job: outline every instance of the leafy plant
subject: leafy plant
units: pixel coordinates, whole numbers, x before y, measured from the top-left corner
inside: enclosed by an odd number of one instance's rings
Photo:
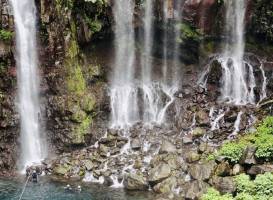
[[[185,41],[190,40],[195,41],[199,41],[201,38],[201,34],[198,30],[191,26],[185,23],[183,23],[178,26],[180,26],[181,34],[180,39],[181,41],[179,42],[183,43]]]
[[[9,31],[2,29],[0,29],[0,40],[9,41],[12,39],[13,35],[13,33]]]
[[[243,154],[244,150],[247,146],[254,146],[256,149],[255,156],[258,158],[263,159],[267,161],[272,160],[273,156],[273,117],[269,116],[271,117],[266,117],[257,127],[257,131],[254,133],[241,137],[238,141],[230,142],[224,144],[219,151],[219,155],[225,157],[230,161],[234,163],[237,163],[240,159]]]
[[[235,179],[237,190],[240,193],[246,194],[247,193],[252,193],[253,190],[255,186],[253,182],[254,181],[251,181],[249,176],[245,174],[241,174],[237,176],[236,175]]]
[[[237,142],[239,143],[233,142],[229,142],[225,144],[224,144],[220,150],[218,154],[225,157],[232,162],[237,163],[240,159],[243,154],[245,147],[246,149],[246,144],[242,142]]]
[[[213,188],[209,188],[207,192],[207,193],[202,196],[201,200],[231,200],[233,199],[231,195],[230,194],[222,195],[221,195],[219,191],[218,191]]]
[[[254,194],[255,194],[259,196],[266,196],[273,197],[273,174],[271,173],[264,173],[266,174],[261,174],[257,175],[256,179],[253,181],[255,186],[254,190]]]
[[[235,197],[232,197],[230,194],[222,195],[216,190],[212,188],[208,189],[207,193],[203,195],[201,199],[204,200],[257,200],[273,200],[273,174],[271,173],[264,173],[266,174],[261,174],[257,176],[255,180],[250,180],[250,178],[248,175],[244,174],[239,175],[235,177],[236,186],[236,190],[237,192]]]
[[[255,151],[255,155],[258,159],[259,158],[267,160],[272,159],[273,153],[273,135],[261,134],[256,138],[255,142],[255,146],[257,147],[256,153]]]

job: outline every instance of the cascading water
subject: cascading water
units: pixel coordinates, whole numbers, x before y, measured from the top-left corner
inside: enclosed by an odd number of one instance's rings
[[[36,10],[34,0],[11,0],[11,2],[14,14],[16,29],[17,64],[18,70],[17,69],[19,96],[19,107],[21,128],[20,133],[21,134],[20,141],[21,139],[22,156],[20,164],[20,168],[24,168],[28,165],[38,163],[46,156],[41,141],[39,121],[40,119],[39,96],[39,81],[37,67],[36,30]]]
[[[174,94],[177,92],[179,84],[178,56],[179,49],[178,44],[175,39],[179,36],[180,30],[175,28],[174,33],[174,37],[168,36],[168,21],[171,19],[176,22],[180,17],[180,14],[176,14],[173,5],[168,1],[163,1],[163,20],[165,28],[164,32],[163,47],[163,58],[162,75],[159,80],[153,80],[152,68],[152,64],[149,58],[153,57],[152,56],[152,48],[153,44],[152,37],[154,31],[153,28],[153,21],[152,21],[154,2],[151,0],[147,0],[145,6],[144,29],[144,57],[142,65],[142,75],[143,85],[142,89],[144,94],[144,115],[143,119],[146,124],[155,123],[161,125],[165,120],[167,110],[174,100]],[[172,44],[171,49],[173,52],[173,62],[170,64],[168,61],[167,49],[170,43]],[[180,3],[177,3],[176,8],[180,8]]]
[[[179,80],[179,74],[177,70],[178,66],[178,46],[176,39],[179,33],[179,29],[175,29],[175,37],[171,39],[173,51],[173,61],[172,65],[167,65],[167,55],[164,55],[164,59],[163,72],[161,77],[156,77],[153,71],[153,63],[152,58],[154,25],[153,22],[153,16],[154,0],[149,0],[145,1],[145,10],[143,20],[144,24],[143,45],[143,52],[140,57],[141,59],[141,77],[137,76],[136,64],[134,28],[133,25],[134,1],[129,1],[121,0],[116,2],[113,8],[114,18],[116,23],[115,30],[115,46],[116,50],[115,61],[115,66],[113,76],[111,80],[110,94],[112,115],[111,127],[125,129],[140,121],[147,125],[157,124],[161,125],[165,120],[165,116],[168,108],[174,101],[174,93],[178,90]],[[167,16],[168,9],[171,5],[164,3],[164,17],[164,21],[167,24],[169,16]],[[181,16],[177,13],[174,22]],[[171,37],[165,32],[165,39]],[[164,42],[165,52],[168,44]]]
[[[246,4],[245,0],[227,0],[225,2],[227,11],[226,12],[226,28],[227,40],[223,56],[219,60],[221,64],[223,69],[223,73],[222,86],[221,91],[222,95],[221,99],[224,101],[233,102],[231,103],[239,104],[254,103],[254,98],[253,94],[249,91],[247,82],[246,78],[246,70],[244,62],[244,25],[246,8]],[[251,74],[251,72],[248,73]]]
[[[116,51],[115,60],[115,67],[110,90],[111,106],[112,113],[111,126],[115,128],[125,128],[129,126],[135,122],[139,119],[138,113],[137,98],[137,94],[138,90],[134,83],[134,71],[135,53],[135,49],[133,21],[134,2],[129,0],[119,0],[115,2],[113,9],[114,17],[116,23],[115,30],[115,53]]]
[[[207,81],[210,71],[210,67],[213,61],[217,60],[220,64],[222,69],[221,88],[221,94],[220,101],[230,103],[237,105],[256,104],[256,98],[254,90],[257,87],[254,72],[254,66],[246,59],[244,53],[245,47],[244,34],[246,6],[246,0],[225,0],[226,12],[226,26],[225,24],[226,36],[225,47],[223,53],[220,55],[214,56],[210,61],[205,72],[202,75],[199,81],[199,85],[206,88]],[[264,73],[261,60],[260,63],[261,63],[260,70],[263,76],[263,81],[262,90],[260,93],[260,101],[266,97],[266,77]]]
[[[175,98],[174,95],[178,87],[178,72],[175,70],[178,65],[178,47],[175,43],[176,39],[172,37],[172,45],[173,57],[175,65],[171,65],[161,66],[168,68],[165,74],[159,76],[153,69],[153,49],[154,41],[153,37],[154,29],[154,24],[153,20],[154,16],[154,0],[145,0],[143,23],[144,21],[143,42],[143,51],[139,53],[141,67],[141,71],[137,71],[137,59],[135,48],[135,35],[133,23],[134,19],[134,0],[118,0],[114,2],[113,10],[115,22],[115,63],[113,73],[111,79],[110,93],[111,109],[111,128],[120,130],[117,133],[127,137],[127,142],[123,147],[117,157],[131,164],[125,165],[122,171],[112,174],[111,178],[114,183],[113,187],[119,187],[124,184],[117,178],[128,172],[134,173],[133,166],[135,160],[128,159],[130,155],[134,154],[131,145],[130,130],[131,126],[140,121],[149,128],[154,126],[152,124],[162,125],[165,120],[165,116],[169,106],[172,104]],[[146,149],[145,161],[149,162],[153,155],[157,154],[158,151],[153,152]],[[92,174],[88,177],[92,182],[94,179]],[[140,134],[146,135],[144,127]],[[164,63],[167,63],[167,56],[164,56]],[[178,31],[174,33],[177,38],[179,32]],[[166,33],[165,38],[171,37]],[[168,44],[164,44],[166,50]],[[100,181],[100,178],[94,181]],[[158,71],[160,75],[161,70]]]

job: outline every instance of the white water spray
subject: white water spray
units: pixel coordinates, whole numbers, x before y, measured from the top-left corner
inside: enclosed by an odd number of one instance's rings
[[[249,99],[253,99],[250,96],[246,79],[245,80],[246,72],[245,66],[243,61],[245,44],[244,41],[244,24],[246,8],[246,4],[245,0],[227,0],[225,2],[227,11],[226,12],[226,28],[227,40],[223,56],[219,60],[222,66],[223,70],[222,84],[221,93],[222,93],[221,100],[225,101],[239,105],[249,103]]]
[[[40,118],[39,97],[39,81],[37,69],[38,69],[37,59],[36,36],[36,10],[34,0],[11,0],[11,2],[14,14],[16,29],[17,68],[19,96],[19,101],[20,123],[21,127],[20,134],[21,134],[20,139],[22,151],[20,166],[21,168],[38,163],[46,156],[42,145],[40,133],[41,129],[39,125]]]
[[[230,135],[229,136],[230,139],[232,139],[237,135],[240,130],[241,118],[243,113],[244,112],[240,111],[237,116],[236,120],[234,124],[234,130],[232,134]]]
[[[210,116],[211,126],[211,131],[218,130],[220,128],[220,124],[219,123],[221,119],[225,116],[225,112],[223,110],[219,110],[219,111],[215,117],[213,114]]]
[[[110,90],[111,106],[112,113],[111,126],[114,128],[125,128],[129,126],[135,122],[139,119],[138,115],[137,100],[137,89],[134,85],[134,80],[135,44],[133,21],[134,5],[134,1],[128,0],[120,0],[115,2],[113,9],[114,17],[116,25],[115,26],[115,53],[116,51],[115,60],[115,67]]]

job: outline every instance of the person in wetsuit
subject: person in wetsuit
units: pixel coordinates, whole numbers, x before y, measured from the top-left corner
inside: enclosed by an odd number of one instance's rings
[[[33,169],[32,176],[32,182],[33,182],[37,183],[38,181],[38,174],[35,169],[34,171]]]

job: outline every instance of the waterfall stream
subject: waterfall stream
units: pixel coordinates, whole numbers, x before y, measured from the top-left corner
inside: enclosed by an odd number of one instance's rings
[[[221,64],[223,69],[223,75],[221,92],[222,94],[221,99],[224,101],[232,102],[236,104],[254,103],[254,98],[253,93],[249,92],[248,84],[246,78],[246,68],[244,62],[244,51],[245,47],[244,38],[244,26],[246,8],[246,4],[245,0],[229,0],[225,1],[226,7],[226,35],[227,39],[223,55],[220,59]],[[252,76],[251,71],[249,71],[249,75]]]
[[[163,21],[165,25],[163,54],[164,60],[159,72],[163,74],[156,78],[156,73],[153,68],[153,49],[154,41],[153,37],[154,31],[154,0],[147,0],[144,4],[143,27],[143,50],[140,54],[140,60],[141,70],[140,77],[137,76],[138,73],[136,64],[135,35],[133,22],[134,20],[134,9],[132,1],[121,1],[115,1],[113,12],[116,24],[115,29],[115,45],[116,51],[114,72],[111,78],[110,94],[112,115],[111,127],[124,129],[129,127],[139,121],[150,127],[154,124],[161,125],[166,119],[166,113],[169,107],[174,101],[174,94],[178,91],[180,75],[178,70],[179,66],[178,58],[179,52],[178,45],[176,40],[181,31],[175,25],[177,21],[181,16],[167,2],[163,2]],[[171,46],[172,53],[171,62],[168,60],[167,51],[167,46]],[[172,20],[171,24],[174,28],[172,35],[169,35],[168,30],[169,20]],[[181,4],[179,3],[174,7],[178,8]]]
[[[219,98],[220,101],[230,103],[237,105],[255,104],[257,102],[257,98],[254,91],[257,86],[255,78],[255,72],[254,65],[246,58],[245,53],[245,41],[244,37],[246,5],[246,0],[226,0],[225,3],[226,11],[225,22],[225,40],[224,49],[222,53],[213,57],[206,66],[206,69],[199,80],[199,85],[206,88],[207,81],[210,71],[211,64],[216,61],[220,64],[222,72],[222,76],[220,82],[221,86],[220,90],[222,95]],[[260,63],[259,69],[262,74],[263,83],[261,88],[259,100],[266,98],[266,89],[267,79],[264,72],[263,67],[263,62],[257,58]]]
[[[39,123],[41,117],[39,103],[39,89],[38,66],[37,60],[36,37],[36,10],[34,0],[11,0],[11,2],[14,14],[16,29],[17,68],[18,84],[19,103],[20,123],[20,139],[22,151],[21,153],[20,168],[25,168],[26,166],[38,163],[46,156],[41,140],[40,134],[41,130]]]
[[[127,0],[120,0],[115,2],[113,9],[114,17],[116,23],[115,28],[115,67],[113,77],[111,77],[111,83],[110,94],[112,115],[111,124],[112,127],[121,128],[125,128],[129,126],[135,122],[139,119],[138,113],[137,100],[137,87],[135,86],[134,77],[135,49],[135,44],[134,39],[135,35],[133,25],[134,2]]]

